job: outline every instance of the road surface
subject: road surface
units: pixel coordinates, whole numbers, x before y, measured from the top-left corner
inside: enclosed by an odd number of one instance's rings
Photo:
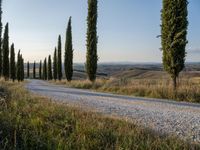
[[[134,121],[139,125],[150,128],[157,132],[165,134],[178,135],[181,139],[189,140],[200,143],[200,104],[196,104],[183,102],[178,102],[167,100],[152,99],[131,97],[118,95],[95,92],[87,90],[76,89],[72,88],[68,88],[61,85],[54,85],[44,81],[36,80],[31,80],[27,83],[26,88],[32,92],[40,95],[49,97],[57,101],[63,101],[67,103],[76,104],[83,106],[83,108],[90,108],[97,111],[105,114],[118,116],[121,117],[125,117]]]

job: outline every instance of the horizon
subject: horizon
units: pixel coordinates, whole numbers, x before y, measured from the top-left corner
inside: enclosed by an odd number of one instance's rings
[[[63,0],[58,1],[61,3],[50,0],[48,3],[37,0],[32,1],[20,0],[20,4],[18,0],[8,0],[3,2],[3,26],[7,22],[9,22],[10,36],[10,44],[14,41],[16,50],[21,49],[26,62],[28,61],[32,62],[42,60],[50,54],[53,55],[54,48],[57,44],[57,38],[60,33],[62,36],[62,54],[64,54],[65,35],[68,18],[72,15],[72,30],[74,54],[74,63],[84,63],[86,55],[86,31],[87,1],[79,0],[75,2],[71,0],[67,1]],[[114,62],[138,62],[152,63],[150,62],[162,63],[162,53],[159,49],[161,46],[160,38],[155,37],[160,34],[160,12],[162,5],[162,1],[154,1],[148,2],[145,0],[138,1],[126,0],[127,1],[114,0],[110,1],[99,1],[98,22],[98,34],[99,38],[98,47],[99,63]],[[187,52],[186,62],[200,62],[200,29],[199,31],[200,22],[197,18],[200,11],[200,1],[189,0],[189,8],[188,6],[189,16],[188,39],[189,43],[186,50]],[[130,18],[126,16],[133,16]]]

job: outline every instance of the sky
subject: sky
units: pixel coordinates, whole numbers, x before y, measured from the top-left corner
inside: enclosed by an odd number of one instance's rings
[[[49,55],[53,55],[54,49],[57,44],[58,35],[61,34],[62,38],[63,55],[64,53],[65,34],[69,17],[72,16],[72,24],[74,56],[74,62],[80,63],[85,62],[86,52],[86,34],[87,24],[86,20],[87,16],[87,0],[3,0],[3,24],[9,23],[10,44],[14,41],[16,50],[21,49],[25,60],[30,62],[42,60]],[[155,37],[160,34],[160,12],[162,5],[162,0],[99,0],[98,7],[98,50],[99,62],[162,62],[162,53],[159,49],[161,46],[160,38]],[[187,56],[186,61],[191,62],[200,62],[200,21],[199,17],[200,13],[200,0],[189,0],[189,4],[188,8],[189,14],[188,18],[189,20],[188,35]]]

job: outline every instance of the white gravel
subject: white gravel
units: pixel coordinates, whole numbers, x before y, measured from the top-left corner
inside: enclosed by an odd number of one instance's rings
[[[30,91],[44,96],[47,96],[55,100],[60,100],[68,103],[75,104],[79,104],[87,108],[94,109],[102,113],[114,115],[121,117],[125,117],[131,119],[135,121],[140,125],[150,128],[159,133],[164,134],[178,135],[181,139],[189,140],[200,143],[200,104],[196,104],[183,102],[177,102],[170,100],[151,99],[145,98],[140,98],[109,94],[89,91],[90,90],[84,90],[69,88],[63,86],[50,84],[44,81],[36,80],[30,80],[26,86]]]

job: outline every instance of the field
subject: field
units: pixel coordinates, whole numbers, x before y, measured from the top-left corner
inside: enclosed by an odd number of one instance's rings
[[[74,149],[117,149],[115,150],[124,149],[165,149],[169,150],[174,149],[198,149],[198,146],[189,144],[172,137],[160,136],[148,129],[143,129],[131,123],[115,118],[108,117],[89,111],[85,112],[77,108],[72,107],[65,104],[58,104],[46,98],[31,94],[24,89],[22,83],[1,82],[1,93],[0,118],[0,149]]]
[[[130,95],[134,96],[155,98],[170,99],[181,101],[196,102],[200,102],[200,68],[198,63],[194,63],[190,64],[187,64],[185,69],[180,75],[178,79],[178,87],[176,95],[174,93],[170,77],[167,73],[163,71],[161,64],[120,64],[122,65],[116,64],[103,64],[99,65],[99,68],[97,76],[97,81],[94,85],[86,79],[86,75],[84,71],[84,66],[80,64],[75,66],[74,76],[74,80],[70,83],[65,80],[55,82],[58,84],[63,84],[69,87],[97,90],[97,91],[114,93],[126,95]],[[54,81],[50,81],[54,83]]]

